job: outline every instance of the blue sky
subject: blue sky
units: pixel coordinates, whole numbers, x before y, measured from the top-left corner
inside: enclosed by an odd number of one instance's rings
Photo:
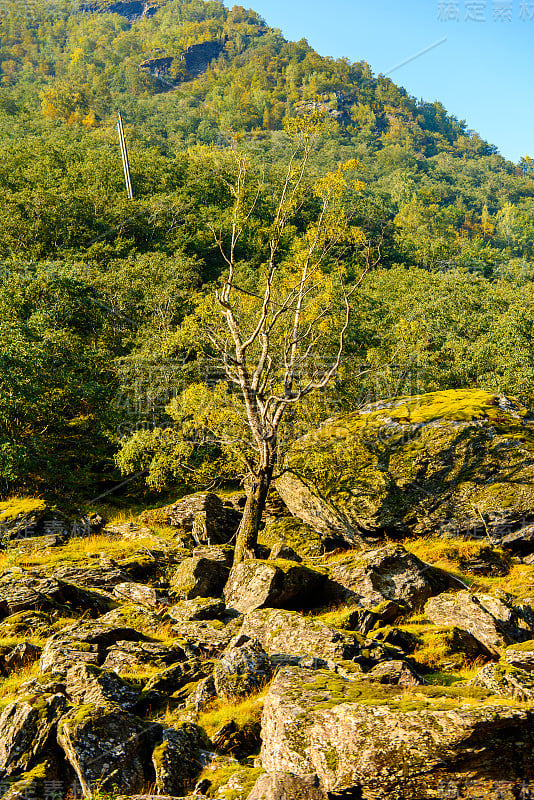
[[[444,2],[437,0],[316,0],[250,0],[247,4],[265,18],[269,25],[281,29],[284,36],[292,41],[304,38],[322,55],[367,61],[375,74],[391,72],[391,78],[416,97],[429,101],[439,100],[456,118],[463,119],[486,140],[496,145],[503,155],[516,163],[524,154],[534,156],[534,73],[534,0],[500,0]],[[393,68],[433,45],[437,46],[394,70]]]

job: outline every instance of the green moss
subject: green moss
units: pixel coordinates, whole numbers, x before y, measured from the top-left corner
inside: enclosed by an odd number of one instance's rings
[[[26,516],[30,514],[42,512],[46,509],[46,504],[41,498],[23,497],[14,497],[4,502],[0,503],[0,525],[8,524],[20,517]]]
[[[534,651],[534,640],[529,640],[524,642],[510,645],[506,650],[515,650],[523,652],[527,652]]]
[[[302,522],[295,517],[283,517],[279,518],[269,517],[265,527],[260,533],[258,539],[259,543],[271,548],[278,543],[282,543],[293,548],[302,558],[321,556],[323,552],[323,546],[320,534],[308,525]]]

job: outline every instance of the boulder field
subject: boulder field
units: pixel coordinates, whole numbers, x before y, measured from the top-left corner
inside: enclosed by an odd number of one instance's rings
[[[243,503],[242,493],[198,493],[116,525],[94,513],[84,538],[66,516],[34,499],[0,503],[3,549],[0,555],[0,796],[9,800],[72,800],[75,796],[100,800],[194,800],[435,800],[447,797],[516,799],[534,793],[534,484],[534,420],[515,400],[479,391],[442,393],[373,404],[298,441],[285,456],[284,469],[265,515],[257,557],[233,567],[233,542]]]

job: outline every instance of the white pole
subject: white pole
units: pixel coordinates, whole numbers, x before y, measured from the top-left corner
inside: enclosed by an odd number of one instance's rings
[[[127,193],[130,200],[133,200],[133,193],[127,149],[125,140],[121,114],[119,111],[118,116],[117,126],[121,151]]]

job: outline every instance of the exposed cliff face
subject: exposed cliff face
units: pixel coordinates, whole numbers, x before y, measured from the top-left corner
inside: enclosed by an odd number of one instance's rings
[[[86,6],[87,10],[97,12],[116,13],[126,18],[130,23],[134,23],[142,19],[152,16],[157,10],[159,6],[151,2],[147,2],[147,0],[125,0],[125,2],[112,2],[103,5],[99,4],[91,3]]]
[[[204,72],[212,61],[220,55],[224,47],[224,43],[218,42],[205,42],[191,46],[178,56],[167,56],[145,60],[140,64],[140,68],[148,70],[152,76],[165,83],[176,85],[185,80],[196,77]]]

